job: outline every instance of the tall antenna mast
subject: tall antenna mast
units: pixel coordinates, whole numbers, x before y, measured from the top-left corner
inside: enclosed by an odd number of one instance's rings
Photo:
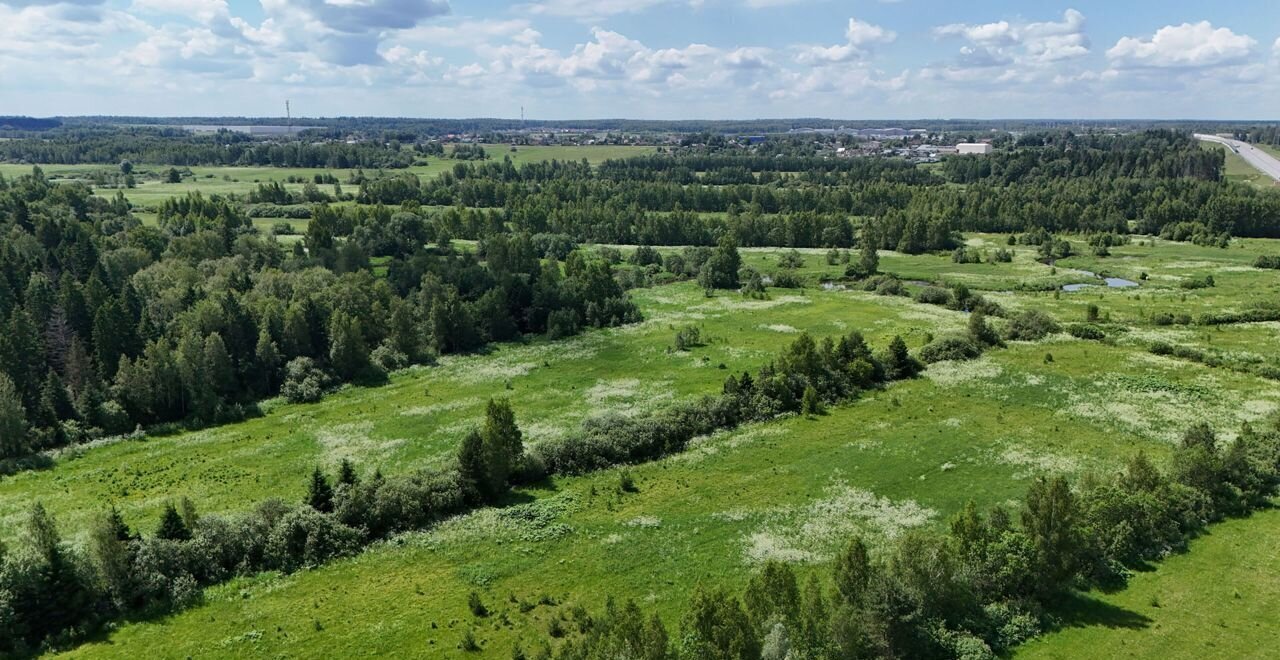
[[[291,113],[290,102],[287,98],[285,102],[286,110],[286,129],[287,134],[292,134],[291,125]]]

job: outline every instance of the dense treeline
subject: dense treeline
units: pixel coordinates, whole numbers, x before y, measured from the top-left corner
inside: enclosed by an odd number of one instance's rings
[[[227,131],[204,135],[194,135],[177,128],[79,128],[68,127],[50,130],[35,137],[0,140],[0,161],[33,163],[86,164],[117,164],[123,161],[180,166],[256,166],[334,168],[404,168],[414,163],[413,155],[400,149],[398,143],[361,142],[352,144],[341,141],[310,142],[299,140],[267,140],[246,134]]]
[[[1272,125],[1256,126],[1234,130],[1233,134],[1236,139],[1257,144],[1262,144],[1276,146],[1280,146],[1280,126]]]
[[[696,589],[684,615],[678,636],[668,634],[661,621],[630,602],[620,608],[610,600],[601,616],[579,618],[580,636],[565,643],[556,656],[567,660],[723,658],[745,660],[795,658],[942,658],[995,659],[1054,623],[1052,609],[1073,589],[1122,586],[1130,573],[1179,550],[1212,522],[1268,506],[1280,483],[1280,420],[1273,419],[1263,430],[1245,426],[1236,440],[1224,446],[1207,425],[1189,428],[1165,472],[1139,452],[1115,478],[1085,478],[1073,489],[1063,477],[1039,478],[1029,488],[1017,517],[1002,505],[982,514],[971,502],[951,519],[946,533],[914,530],[875,552],[859,538],[852,539],[836,555],[828,574],[811,576],[802,586],[790,566],[770,560],[753,576],[740,597],[722,590]]]
[[[535,464],[553,473],[580,473],[622,463],[642,462],[680,451],[695,437],[746,422],[767,420],[785,413],[816,412],[822,404],[844,400],[889,381],[913,377],[924,367],[908,353],[905,343],[898,337],[880,354],[873,353],[857,331],[835,340],[828,338],[819,343],[803,334],[776,359],[755,373],[727,377],[722,394],[672,408],[647,419],[609,416],[587,420],[581,433],[540,444],[530,453]]]
[[[1221,153],[1200,148],[1183,133],[1149,132],[1125,136],[1024,135],[1020,146],[979,158],[947,158],[941,176],[900,160],[885,158],[838,159],[794,156],[770,158],[722,153],[686,153],[609,161],[594,169],[583,163],[553,161],[516,166],[511,162],[459,163],[438,178],[425,182],[405,174],[364,182],[359,198],[364,203],[440,205],[502,209],[502,221],[529,233],[561,233],[582,241],[666,245],[713,245],[727,231],[744,246],[850,247],[860,218],[876,218],[873,234],[884,248],[912,251],[952,249],[955,231],[1020,232],[1041,228],[1054,232],[1159,234],[1174,239],[1220,245],[1226,236],[1280,237],[1280,194],[1220,181]],[[962,185],[942,186],[945,179]]]
[[[483,262],[475,254],[455,252],[421,216],[374,207],[345,213],[319,205],[305,237],[290,250],[254,230],[239,206],[222,198],[193,195],[166,201],[159,210],[159,228],[143,226],[131,214],[123,196],[110,201],[92,196],[85,186],[52,184],[38,172],[0,185],[0,377],[0,458],[10,458],[143,425],[170,422],[211,423],[244,415],[255,400],[281,393],[293,400],[315,400],[330,383],[382,379],[388,370],[430,361],[435,354],[473,350],[487,343],[540,334],[566,337],[584,328],[618,325],[640,318],[606,260],[578,252],[546,256],[526,234],[496,234],[485,239]],[[370,256],[385,257],[387,277],[376,277],[369,266]]]
[[[39,118],[19,116],[0,116],[0,132],[14,131],[33,132],[37,132],[46,131],[61,126],[62,122],[56,119],[48,118]]]
[[[944,161],[944,170],[949,181],[961,183],[986,182],[1017,183],[1040,179],[1084,178],[1094,177],[1114,179],[1156,179],[1191,178],[1217,182],[1226,157],[1222,151],[1203,149],[1191,135],[1174,131],[1152,130],[1130,135],[1032,133],[1018,138],[1015,149],[997,150],[983,158],[950,158]]]
[[[874,179],[917,184],[938,183],[938,179],[930,173],[905,160],[881,158],[855,158],[825,159],[797,156],[715,153],[694,153],[676,155],[661,154],[606,161],[599,166],[597,174],[600,179],[614,181],[661,181],[687,184],[699,181],[720,184],[757,182],[753,176],[733,181],[738,174],[783,173],[803,172],[813,180],[833,182]],[[822,174],[838,174],[844,177],[824,179]],[[475,174],[484,178],[490,174],[479,169]]]

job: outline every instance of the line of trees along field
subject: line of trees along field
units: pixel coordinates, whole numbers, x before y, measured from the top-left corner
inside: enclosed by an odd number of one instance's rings
[[[81,127],[52,130],[35,138],[0,139],[0,161],[46,164],[97,164],[114,165],[125,161],[176,166],[248,166],[330,168],[403,168],[413,164],[414,154],[402,150],[399,143],[363,142],[348,144],[343,141],[310,142],[305,140],[267,141],[247,134],[225,131],[214,134],[194,135],[177,128],[132,128]]]
[[[139,224],[121,197],[107,202],[80,185],[54,185],[38,174],[0,183],[0,356],[0,458],[22,457],[32,452],[162,422],[212,423],[244,416],[255,400],[281,392],[294,401],[316,400],[331,383],[380,380],[391,370],[525,335],[567,336],[583,328],[623,324],[640,318],[607,261],[577,252],[546,260],[526,235],[497,234],[485,241],[486,259],[424,244],[421,217],[318,215],[306,239],[291,252],[253,229],[236,204],[195,195],[164,205],[158,229]],[[383,256],[390,278],[374,277],[363,244]],[[343,231],[363,238],[335,239],[330,230],[350,220]]]

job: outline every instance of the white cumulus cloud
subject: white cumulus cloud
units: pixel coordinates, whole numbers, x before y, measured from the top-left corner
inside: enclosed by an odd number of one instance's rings
[[[1135,37],[1122,37],[1106,54],[1114,67],[1180,67],[1197,68],[1239,63],[1247,59],[1253,52],[1257,44],[1256,40],[1247,35],[1237,34],[1225,27],[1215,28],[1207,21],[1162,27],[1149,38]]]
[[[845,33],[845,43],[828,46],[802,46],[796,58],[799,63],[814,65],[841,63],[867,58],[875,45],[893,42],[897,36],[894,31],[850,17]]]

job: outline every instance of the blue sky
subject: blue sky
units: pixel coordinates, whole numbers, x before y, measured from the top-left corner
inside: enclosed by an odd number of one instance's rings
[[[297,115],[474,116],[517,117],[522,105],[530,118],[741,118],[815,116],[856,119],[882,118],[1015,117],[1104,118],[1132,117],[1276,119],[1280,101],[1280,7],[1275,0],[1152,0],[1044,2],[911,0],[842,2],[817,0],[535,0],[519,3],[453,0],[0,0],[0,114],[279,115],[289,98]]]

